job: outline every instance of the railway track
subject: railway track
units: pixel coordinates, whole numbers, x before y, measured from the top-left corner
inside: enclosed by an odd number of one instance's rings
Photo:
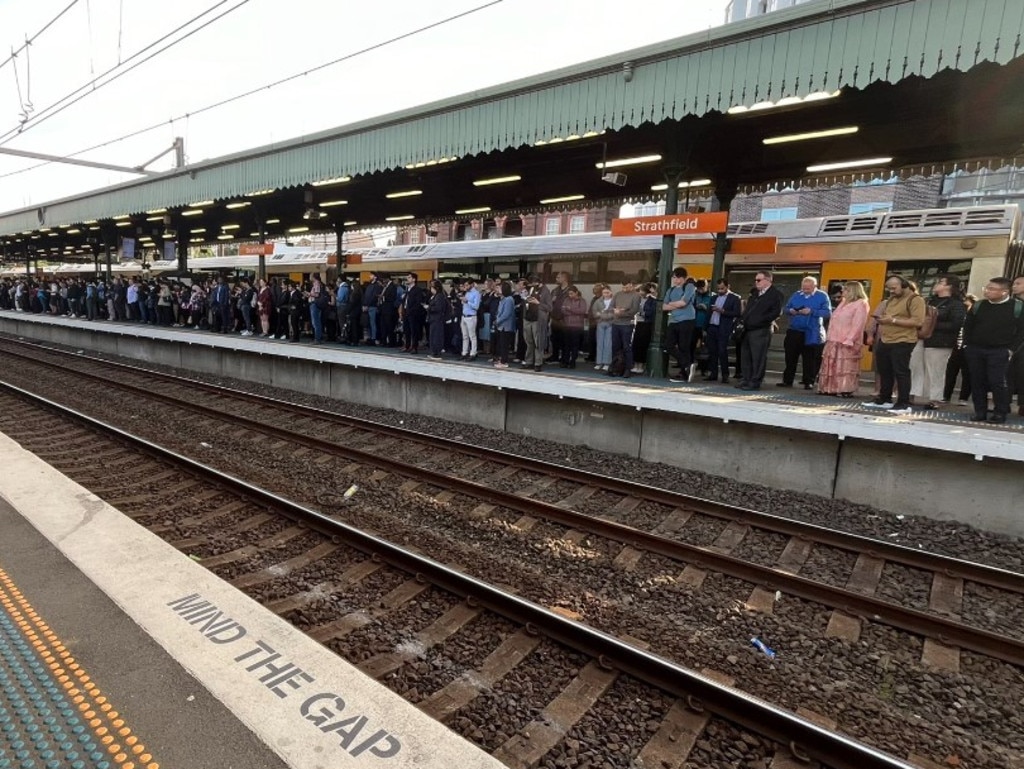
[[[435,487],[445,503],[453,492],[478,501],[468,515],[479,519],[497,510],[568,527],[574,538],[590,534],[632,548],[617,555],[621,563],[635,562],[645,553],[666,557],[685,566],[679,580],[698,589],[711,570],[753,585],[744,603],[757,611],[771,612],[779,593],[828,606],[833,612],[825,633],[850,641],[858,640],[863,621],[882,623],[926,638],[922,653],[926,664],[955,670],[959,666],[957,649],[966,649],[1024,667],[1024,638],[960,621],[965,589],[973,590],[991,615],[993,600],[1024,605],[1024,575],[843,532],[502,452],[312,409],[305,406],[111,362],[73,357],[69,367],[66,353],[35,348],[35,356],[6,350],[28,365],[53,365],[78,378],[113,384],[124,391],[212,419],[229,421],[234,429],[300,442],[324,456],[331,455],[401,478],[406,491]],[[915,571],[930,583],[927,606],[899,605],[899,585],[883,585],[885,570]],[[732,555],[754,530],[786,542],[771,564]],[[841,552],[850,565],[847,572],[816,579],[800,574],[817,550]],[[686,526],[696,517],[726,522],[713,539],[700,530],[692,533]],[[605,494],[602,516],[580,510],[598,494]],[[105,373],[82,371],[81,363],[103,368]],[[292,421],[282,427],[282,414]]]
[[[443,720],[468,709],[485,693],[483,686],[522,668],[543,678],[532,688],[557,693],[533,719],[500,725],[497,732],[508,736],[491,753],[512,767],[532,767],[557,747],[578,752],[586,720],[601,699],[618,687],[620,696],[641,696],[661,706],[661,719],[632,760],[642,767],[679,762],[679,757],[692,751],[717,718],[741,735],[738,743],[763,750],[777,768],[812,760],[836,769],[905,769],[910,765],[716,681],[721,676],[696,674],[627,641],[593,629],[453,569],[126,432],[5,383],[0,386],[0,423],[9,435],[97,493],[149,511],[132,516],[157,531],[183,533],[173,542],[241,590],[274,584],[278,597],[267,605],[282,614],[330,595],[343,596],[309,633],[324,642],[350,641],[349,655],[366,674],[384,679],[438,646],[457,647],[453,640],[470,625],[500,639],[492,652],[476,665],[450,658],[450,663],[466,671],[419,701],[425,711]],[[409,622],[433,619],[403,645]],[[331,581],[303,590],[302,573],[313,579],[330,575]],[[622,753],[622,738],[616,735],[603,749]],[[356,638],[370,624],[379,628],[372,638]],[[194,511],[171,524],[164,519],[185,509]],[[470,719],[472,738],[485,724]],[[488,726],[494,726],[495,712],[477,707],[489,716]],[[522,664],[534,654],[543,664]],[[188,506],[181,505],[181,492],[188,492]]]
[[[606,561],[607,570],[589,578],[597,584],[614,573],[627,581],[638,574],[646,578],[621,589],[638,595],[652,592],[650,574],[670,570],[684,600],[697,600],[721,574],[733,574],[733,603],[766,615],[807,600],[829,608],[822,632],[852,641],[857,636],[882,623],[905,630],[899,641],[931,667],[953,671],[960,665],[960,647],[1019,665],[1021,639],[955,621],[949,607],[966,589],[1019,596],[1022,575],[678,494],[474,447],[180,378],[36,347],[14,367],[33,384],[44,384],[46,367],[61,371],[59,390],[75,381],[79,399],[102,411],[105,396],[178,424],[185,421],[222,425],[210,433],[229,437],[227,445],[255,445],[282,458],[282,471],[299,477],[305,468],[346,479],[337,488],[319,491],[306,501],[329,512],[363,519],[395,541],[411,541],[421,550],[445,554],[446,543],[484,532],[483,549],[496,542],[494,533],[523,540],[524,549],[550,549],[556,557]],[[480,565],[479,552],[448,544],[453,562],[472,561],[478,577],[515,583],[517,595],[530,597],[572,619],[582,618],[617,635],[626,633],[641,611],[662,612],[670,604],[637,601],[636,611],[606,607],[602,594],[590,601],[560,601],[549,585],[559,572],[503,574]],[[336,650],[346,654],[348,643],[330,635],[335,619],[325,619],[316,601],[323,588],[311,583],[303,600],[269,586],[264,577],[245,589]],[[353,481],[374,492],[394,489],[403,500],[420,504],[428,519],[418,530],[412,518],[398,524],[354,508],[340,493]],[[881,574],[891,568],[921,571],[931,582],[926,611],[907,609],[871,595],[886,584]],[[153,525],[196,558],[223,558],[223,544],[200,541],[174,518]],[[820,553],[845,552],[848,571],[824,569],[843,590],[802,577]],[[302,551],[260,568],[280,570],[289,559],[315,570]],[[468,720],[458,728],[482,745],[491,738]],[[122,509],[144,504],[139,493],[109,500]],[[774,541],[759,557],[751,558],[751,542]],[[691,663],[678,646],[654,651]],[[214,437],[208,450],[223,456],[225,441]],[[411,683],[412,700],[423,695],[423,685]],[[441,714],[455,720],[468,718],[458,709]],[[24,355],[5,343],[0,347],[7,356]],[[162,398],[159,408],[142,405],[151,397]],[[160,491],[165,484],[159,479],[143,495]],[[323,572],[323,584],[332,585],[333,568]],[[385,675],[402,678],[405,668],[389,669]],[[638,635],[661,641],[648,626]],[[343,638],[365,630],[345,626]],[[446,538],[431,529],[451,525]],[[380,640],[379,655],[395,639]],[[225,562],[226,576],[234,579],[233,566]],[[799,699],[789,698],[790,708],[799,708]],[[244,474],[248,469],[244,461],[235,467]],[[226,551],[254,546],[249,541]]]

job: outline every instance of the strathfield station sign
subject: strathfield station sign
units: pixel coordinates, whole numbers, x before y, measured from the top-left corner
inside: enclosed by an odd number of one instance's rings
[[[612,236],[665,235],[682,235],[704,233],[721,233],[726,231],[728,222],[728,212],[719,212],[699,214],[682,214],[613,219],[611,232]]]

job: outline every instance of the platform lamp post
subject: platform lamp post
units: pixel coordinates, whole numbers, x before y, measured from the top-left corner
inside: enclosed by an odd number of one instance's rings
[[[659,305],[655,315],[651,342],[649,347],[646,364],[653,378],[662,378],[666,376],[665,356],[662,349],[667,321],[666,314],[662,312],[659,298]],[[675,234],[663,235],[657,274],[657,287],[660,295],[663,296],[668,287],[675,256]],[[663,172],[667,185],[665,215],[677,214],[678,204],[678,186],[686,169],[676,163],[664,166]]]

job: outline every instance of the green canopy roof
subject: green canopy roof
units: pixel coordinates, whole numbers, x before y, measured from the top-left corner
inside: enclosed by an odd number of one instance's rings
[[[206,161],[181,169],[0,216],[0,235],[186,204],[200,200],[229,198],[260,190],[285,188],[334,177],[351,176],[514,148],[592,132],[609,131],[771,101],[864,86],[877,81],[897,82],[912,76],[929,77],[947,68],[965,71],[984,61],[1005,64],[1021,55],[1024,0],[820,0],[711,30],[298,139]]]

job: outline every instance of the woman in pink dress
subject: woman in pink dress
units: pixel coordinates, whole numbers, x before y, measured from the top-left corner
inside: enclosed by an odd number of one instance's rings
[[[818,381],[818,393],[852,398],[858,386],[861,359],[863,354],[863,335],[869,311],[867,296],[861,282],[851,281],[844,284],[840,305],[833,311],[829,324]]]

